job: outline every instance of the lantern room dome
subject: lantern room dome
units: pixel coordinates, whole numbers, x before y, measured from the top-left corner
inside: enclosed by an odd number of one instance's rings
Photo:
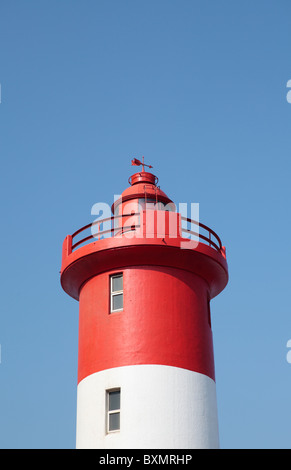
[[[170,210],[175,210],[175,206],[172,200],[157,186],[158,180],[157,176],[149,172],[141,171],[130,176],[128,181],[129,181],[130,186],[123,191],[120,198],[119,198],[113,203],[111,208],[113,215],[119,205],[129,201],[133,201],[134,200],[152,203],[161,203],[164,205],[169,205]]]

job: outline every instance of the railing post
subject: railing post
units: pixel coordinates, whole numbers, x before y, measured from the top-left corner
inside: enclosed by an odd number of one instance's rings
[[[62,252],[62,262],[63,264],[65,260],[72,252],[72,237],[71,235],[67,235],[63,243]]]

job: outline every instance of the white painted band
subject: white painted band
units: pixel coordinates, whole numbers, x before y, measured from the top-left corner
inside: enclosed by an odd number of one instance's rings
[[[109,369],[89,375],[79,383],[77,391],[77,448],[130,449],[176,449],[215,448],[219,447],[216,393],[216,386],[214,381],[206,375],[180,368],[160,365],[136,365]],[[106,389],[121,388],[120,431],[112,433],[106,433]]]

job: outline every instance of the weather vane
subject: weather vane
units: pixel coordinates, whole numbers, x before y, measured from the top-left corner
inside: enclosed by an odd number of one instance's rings
[[[149,168],[153,168],[153,166],[145,164],[144,161],[144,156],[142,156],[142,162],[139,160],[135,158],[132,161],[131,159],[131,164],[134,166],[138,166],[142,165],[142,170],[144,173],[144,166],[147,166]]]

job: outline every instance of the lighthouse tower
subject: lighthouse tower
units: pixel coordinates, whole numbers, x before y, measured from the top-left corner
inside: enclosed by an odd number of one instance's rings
[[[77,405],[77,448],[130,449],[156,448],[171,449],[217,448],[219,444],[213,347],[210,310],[210,301],[224,289],[228,280],[228,271],[224,247],[215,232],[208,227],[179,213],[174,203],[159,187],[157,177],[145,169],[145,164],[134,158],[133,165],[142,165],[142,170],[129,177],[129,186],[112,205],[112,217],[97,220],[66,237],[63,244],[61,278],[62,287],[70,296],[79,301],[79,339]]]

